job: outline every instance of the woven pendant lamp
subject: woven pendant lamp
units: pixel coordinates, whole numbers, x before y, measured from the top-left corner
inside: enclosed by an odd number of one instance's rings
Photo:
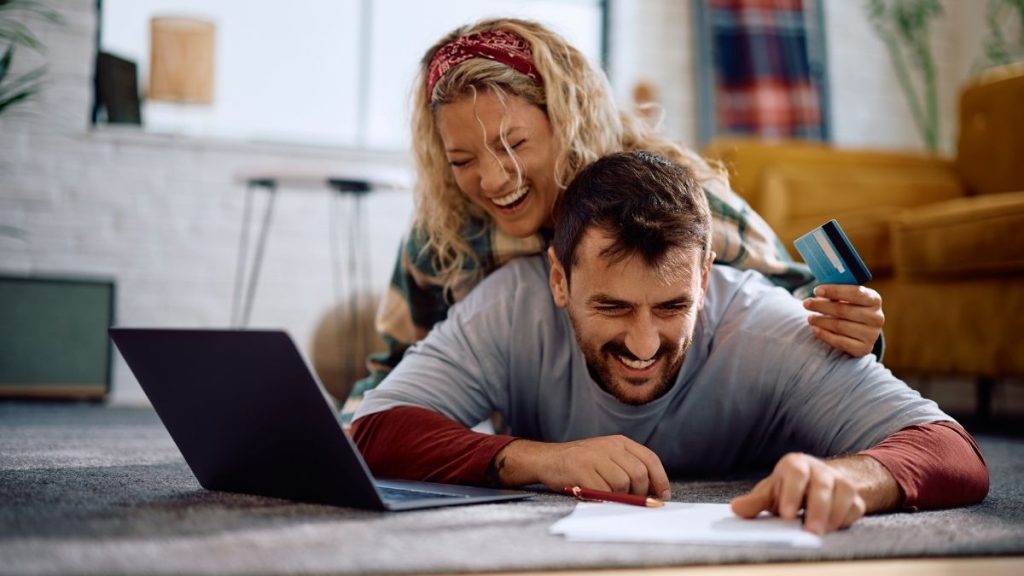
[[[192,18],[172,17],[155,17],[150,20],[150,37],[151,41],[148,98],[152,100],[194,104],[211,104],[213,100],[214,84],[214,60],[215,26],[212,22]]]

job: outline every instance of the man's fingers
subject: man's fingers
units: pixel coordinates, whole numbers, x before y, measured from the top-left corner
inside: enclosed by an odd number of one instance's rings
[[[771,512],[775,512],[774,482],[771,476],[762,480],[748,493],[734,498],[730,503],[732,511],[737,515],[744,518],[754,518],[761,512],[766,510]]]
[[[644,496],[648,495],[649,483],[648,470],[645,463],[628,451],[612,456],[613,462],[620,467],[629,479],[629,485],[625,491],[630,493]]]
[[[829,516],[826,528],[828,532],[832,532],[850,524],[861,516],[858,515],[847,524],[847,519],[850,515],[853,508],[855,508],[855,502],[859,497],[853,484],[845,480],[840,479],[835,482],[832,498],[833,502],[831,512]]]
[[[648,484],[647,491],[641,494],[650,494],[662,499],[666,500],[671,498],[671,485],[667,474],[660,459],[653,451],[642,445],[638,444],[631,444],[626,447],[631,454],[637,458],[645,467],[647,480]]]
[[[791,454],[784,457],[775,468],[773,475],[780,475],[776,482],[781,482],[778,491],[778,515],[785,519],[792,519],[796,518],[803,504],[810,476],[809,466],[806,460],[797,454]]]
[[[740,517],[753,518],[766,509],[785,519],[796,519],[800,509],[804,509],[804,526],[806,530],[821,535],[849,526],[865,514],[866,504],[851,481],[823,461],[805,454],[791,453],[783,457],[778,463],[770,476],[762,480],[748,493],[733,499],[730,504],[733,512]]]
[[[550,466],[557,471],[544,480],[545,485],[557,485],[557,489],[570,484],[575,484],[601,490],[642,495],[654,495],[664,498],[671,497],[669,480],[660,460],[654,452],[640,444],[624,436],[616,435],[588,439],[566,443],[564,450],[559,451]]]
[[[816,534],[823,535],[827,530],[827,525],[831,514],[833,503],[834,478],[830,471],[823,469],[824,465],[813,467],[811,477],[807,486],[804,511],[804,526],[806,530]]]
[[[604,490],[621,493],[630,493],[631,478],[628,473],[616,462],[610,458],[597,463],[596,470],[607,488],[598,488]]]
[[[846,528],[850,526],[865,515],[866,511],[866,504],[862,496],[855,493],[851,504],[847,509],[845,516],[840,524],[839,528]]]

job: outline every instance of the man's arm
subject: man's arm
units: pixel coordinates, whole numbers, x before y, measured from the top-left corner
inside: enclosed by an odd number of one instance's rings
[[[516,438],[509,436],[478,433],[432,410],[411,406],[402,406],[356,419],[351,428],[353,438],[368,465],[377,477],[396,478],[460,484],[494,484],[494,479],[488,476],[489,468],[497,453]]]
[[[898,507],[909,510],[942,508],[976,503],[984,499],[989,490],[989,475],[987,465],[976,442],[966,430],[954,422],[942,421],[924,425],[910,426],[890,436],[875,446],[860,453],[879,461],[899,483],[901,495]]]
[[[823,460],[805,454],[791,453],[781,459],[770,476],[757,484],[752,491],[731,501],[733,509],[740,516],[753,518],[763,510],[787,519],[794,519],[803,508],[805,529],[821,534],[849,526],[865,514],[902,508],[911,510],[962,505],[981,501],[988,492],[988,470],[977,444],[963,428],[951,422],[935,422],[930,424],[911,426],[893,434],[872,448],[855,455]]]
[[[424,408],[404,406],[362,417],[353,422],[352,435],[370,468],[380,477],[413,479],[447,483],[497,485],[515,487],[541,483],[556,491],[571,485],[666,498],[670,497],[669,481],[658,457],[647,448],[623,436],[609,436],[564,443],[546,443],[517,439],[511,436],[477,433],[442,415]]]

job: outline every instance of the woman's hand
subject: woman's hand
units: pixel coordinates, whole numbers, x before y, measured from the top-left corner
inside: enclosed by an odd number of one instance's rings
[[[882,332],[884,321],[881,296],[877,291],[863,286],[851,285],[819,285],[814,290],[814,296],[803,300],[805,309],[818,313],[809,317],[808,321],[815,336],[824,342],[855,357],[863,356],[870,353]]]

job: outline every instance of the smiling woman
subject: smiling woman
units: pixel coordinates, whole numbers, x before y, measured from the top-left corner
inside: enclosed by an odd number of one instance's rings
[[[551,125],[543,111],[520,97],[493,90],[487,90],[440,108],[437,119],[438,130],[456,181],[460,189],[491,216],[499,229],[513,237],[525,237],[544,226],[551,227],[551,210],[556,199],[555,166],[556,153]]]
[[[186,17],[207,20],[216,26],[213,98],[208,104],[188,104],[143,98],[142,115],[146,131],[220,138],[404,150],[409,145],[407,107],[410,86],[422,47],[452,27],[491,14],[513,15],[545,22],[572,39],[595,64],[600,64],[604,37],[604,2],[597,0],[559,0],[551,2],[513,2],[506,0],[439,0],[425,3],[412,0],[351,0],[332,2],[317,0],[292,0],[285,9],[276,3],[255,3],[244,0],[101,0],[100,51],[138,63],[140,86],[151,86],[149,21],[156,17]]]

